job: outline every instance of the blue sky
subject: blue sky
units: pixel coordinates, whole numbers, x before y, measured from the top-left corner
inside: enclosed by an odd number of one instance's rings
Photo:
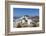
[[[13,16],[21,16],[25,15],[34,16],[38,16],[39,14],[39,9],[32,8],[34,9],[30,8],[13,8]]]

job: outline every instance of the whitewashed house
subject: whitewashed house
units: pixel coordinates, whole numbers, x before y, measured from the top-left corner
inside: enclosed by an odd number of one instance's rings
[[[32,19],[28,18],[30,17],[26,15],[24,16],[20,17],[22,18],[16,19],[15,23],[14,23],[16,27],[17,27],[20,22],[21,27],[27,26],[28,28],[29,26],[32,27],[33,26],[32,21]]]

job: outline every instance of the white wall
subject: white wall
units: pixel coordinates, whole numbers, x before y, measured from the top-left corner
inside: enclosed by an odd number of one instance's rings
[[[5,17],[4,12],[5,14],[4,10],[5,12],[4,8],[5,10],[4,3],[5,5],[4,0],[0,0],[0,36],[4,36],[5,30],[5,19],[4,19]]]
[[[0,0],[0,36],[5,36],[5,4],[4,0]],[[42,33],[40,34],[34,34],[22,35],[15,35],[18,36],[46,36],[46,33]],[[46,1],[44,0],[26,0],[25,1],[32,2],[30,1],[35,2],[41,2],[39,3],[43,2],[42,3]],[[19,0],[20,1],[24,1],[24,0]],[[18,0],[15,0],[17,1],[18,1]],[[46,16],[46,13],[45,14]],[[46,22],[46,19],[45,20]],[[46,25],[45,26],[46,28]],[[45,28],[45,30],[46,30],[46,29]]]

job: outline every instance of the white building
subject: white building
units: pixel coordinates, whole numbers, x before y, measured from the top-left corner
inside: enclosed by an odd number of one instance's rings
[[[23,26],[33,26],[32,21],[32,19],[29,19],[29,16],[25,16],[27,15],[20,17],[22,18],[16,19],[15,24],[16,27],[18,24],[19,23],[24,23],[20,25]],[[26,21],[27,24],[25,24]]]

